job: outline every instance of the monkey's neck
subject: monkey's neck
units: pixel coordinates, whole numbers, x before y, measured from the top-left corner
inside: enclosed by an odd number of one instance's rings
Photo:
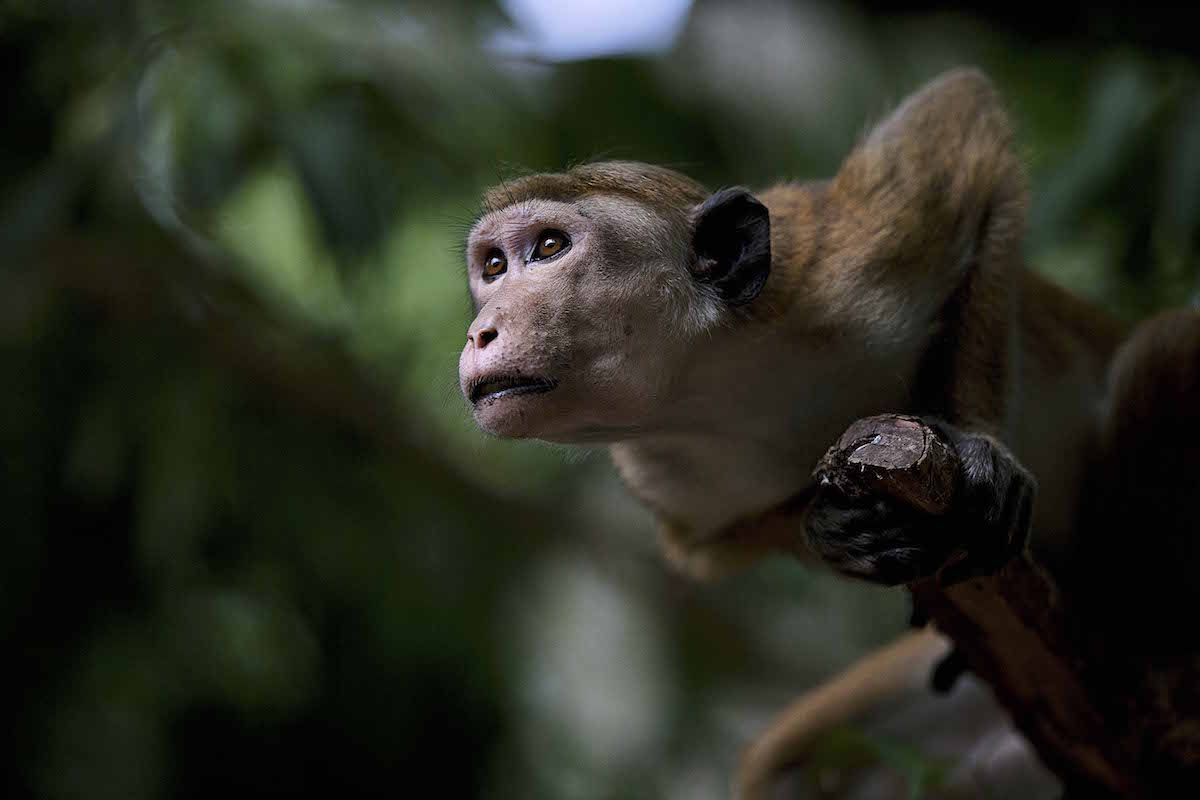
[[[689,537],[704,539],[735,521],[781,503],[811,484],[811,470],[830,443],[854,420],[884,408],[905,408],[910,388],[905,376],[912,374],[912,364],[879,364],[860,348],[803,345],[776,332],[771,336],[735,341],[709,351],[683,375],[675,390],[669,418],[654,428],[658,432],[611,446],[613,460],[629,489],[660,516],[687,530]]]

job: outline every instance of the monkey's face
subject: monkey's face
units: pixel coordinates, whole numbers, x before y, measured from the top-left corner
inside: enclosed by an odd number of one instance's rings
[[[670,429],[671,409],[678,404],[680,378],[709,351],[703,345],[715,326],[730,319],[733,308],[751,303],[763,286],[770,270],[770,236],[767,209],[743,189],[725,189],[705,199],[701,187],[670,171],[631,163],[611,162],[556,175],[532,177],[525,182],[592,187],[600,180],[610,181],[611,189],[563,192],[573,200],[553,200],[503,191],[502,206],[482,217],[471,230],[466,249],[469,284],[477,312],[459,361],[460,385],[481,428],[498,436],[537,438],[568,443],[611,443]],[[641,187],[634,199],[629,187]]]
[[[666,401],[683,336],[661,336],[675,324],[670,318],[684,287],[671,276],[684,277],[687,238],[630,201],[604,195],[570,202],[529,200],[486,215],[474,227],[467,242],[467,265],[471,292],[478,314],[469,328],[459,364],[460,384],[479,426],[494,435],[571,442],[614,442],[654,424],[657,406]]]

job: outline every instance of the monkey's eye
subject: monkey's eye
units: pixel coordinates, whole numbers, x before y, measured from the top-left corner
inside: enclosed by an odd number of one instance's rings
[[[506,260],[504,254],[498,249],[492,249],[485,258],[482,271],[482,274],[485,280],[489,280],[493,279],[506,271]]]
[[[535,261],[548,259],[561,253],[570,248],[570,241],[566,234],[556,230],[546,230],[539,235],[537,243],[530,257],[530,261]]]

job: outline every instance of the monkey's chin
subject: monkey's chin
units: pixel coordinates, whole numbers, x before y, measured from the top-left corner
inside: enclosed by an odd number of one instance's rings
[[[493,436],[513,439],[544,438],[544,430],[549,405],[546,400],[546,393],[517,393],[495,395],[482,398],[473,407],[474,421],[481,430]]]

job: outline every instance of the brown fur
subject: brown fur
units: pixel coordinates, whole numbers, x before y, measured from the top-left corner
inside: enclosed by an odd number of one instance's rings
[[[485,193],[481,204],[484,211],[493,212],[536,199],[572,202],[587,196],[602,194],[622,196],[648,205],[657,212],[686,218],[691,207],[703,201],[710,193],[702,185],[688,177],[667,168],[635,162],[612,161],[578,165],[563,173],[534,174],[521,177],[494,187]]]
[[[1200,494],[1200,452],[1191,439],[1167,449],[1162,444],[1200,416],[1200,313],[1180,313],[1143,326],[1122,346],[1126,330],[1103,313],[1036,276],[1021,260],[1028,183],[1013,145],[1014,129],[991,83],[974,69],[949,72],[908,99],[853,150],[832,180],[779,185],[756,194],[770,214],[771,273],[759,296],[743,307],[713,310],[713,298],[701,287],[690,290],[696,331],[661,330],[651,297],[681,298],[651,283],[620,295],[664,359],[656,372],[652,353],[632,362],[656,377],[637,397],[638,420],[610,443],[617,467],[630,487],[661,519],[664,550],[673,563],[702,578],[736,569],[773,550],[803,555],[803,523],[813,489],[807,470],[852,420],[873,413],[929,414],[1005,443],[1041,483],[1033,519],[1034,544],[1054,566],[1079,570],[1079,552],[1090,552],[1113,576],[1121,571],[1122,549],[1116,536],[1084,546],[1085,530],[1111,516],[1134,525],[1144,504],[1152,503],[1169,550],[1193,565],[1199,556],[1188,500]],[[668,169],[628,161],[578,166],[564,173],[528,176],[488,191],[478,230],[500,242],[502,231],[535,225],[542,212],[565,219],[565,202],[607,242],[587,269],[637,276],[640,262],[671,263],[684,275],[695,258],[685,237],[709,193],[695,181]],[[769,733],[770,769],[811,736],[813,720],[789,714],[786,729]],[[498,320],[555,299],[512,288],[502,301],[488,302],[475,326]],[[625,228],[652,233],[653,242],[629,237]],[[838,698],[854,691],[844,681],[835,685]],[[670,283],[661,270],[641,280]],[[549,278],[522,276],[514,288]],[[1104,500],[1089,504],[1089,490]],[[889,681],[870,677],[876,689]]]

